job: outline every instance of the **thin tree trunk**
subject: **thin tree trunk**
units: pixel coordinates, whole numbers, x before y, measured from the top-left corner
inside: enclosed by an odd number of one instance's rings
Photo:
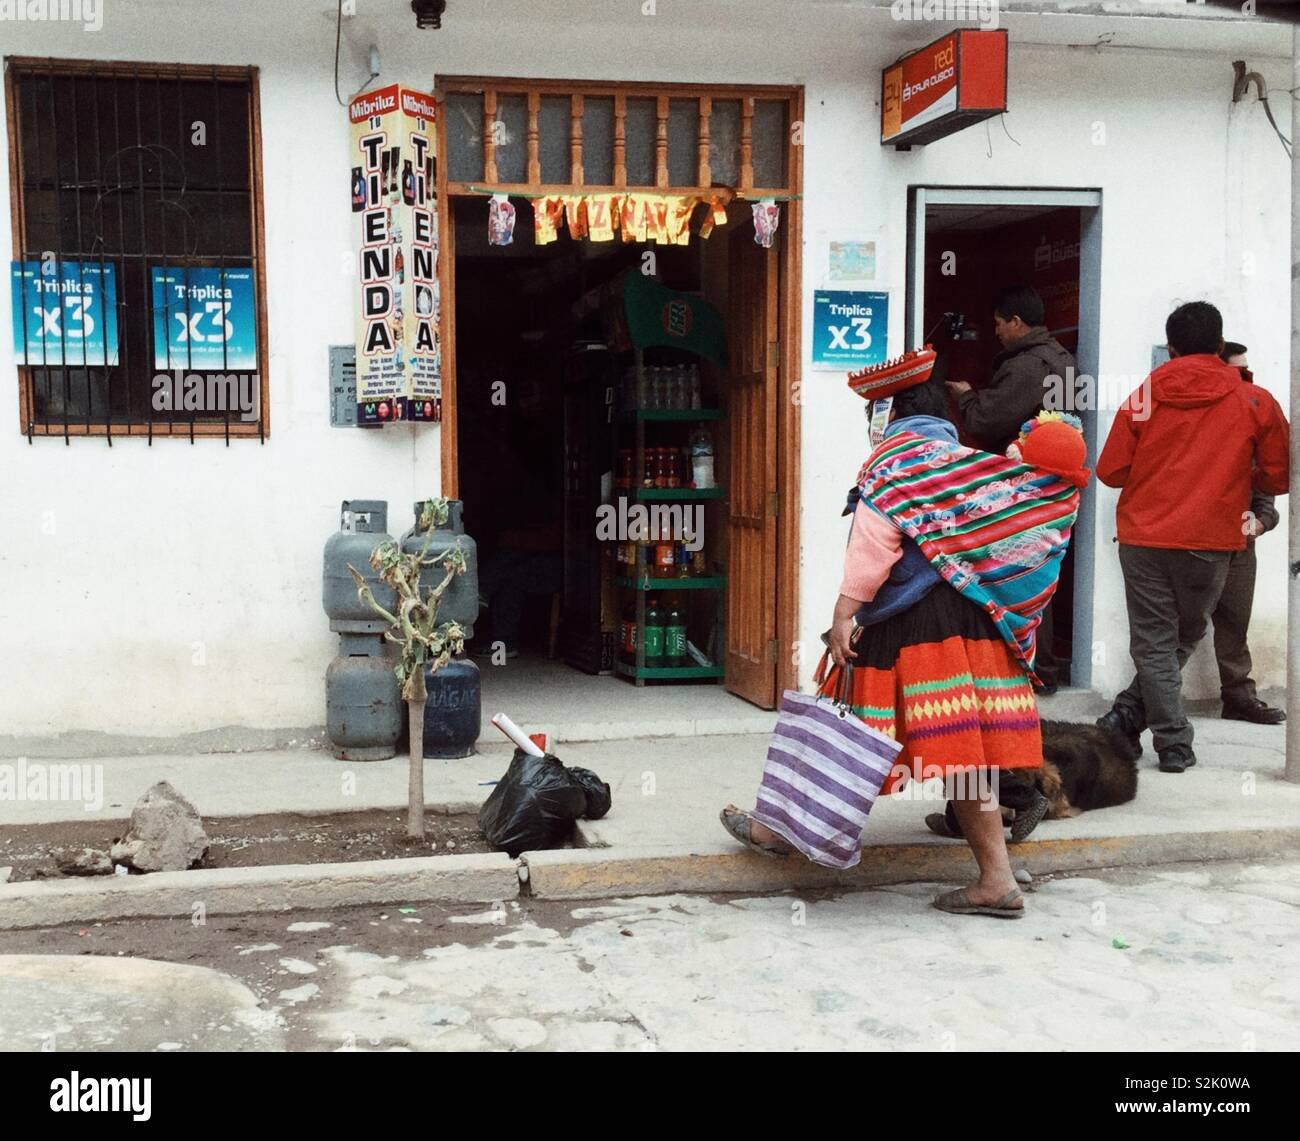
[[[425,708],[427,696],[422,693],[419,699],[408,701],[409,732],[410,747],[408,773],[408,820],[407,835],[412,838],[423,839],[425,831],[424,826],[423,729]]]

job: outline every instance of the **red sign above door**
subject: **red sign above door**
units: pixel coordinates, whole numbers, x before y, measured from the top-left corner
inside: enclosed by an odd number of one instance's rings
[[[903,148],[933,142],[964,127],[1006,110],[1008,41],[1007,30],[984,31],[962,30],[951,33],[897,61],[882,73],[882,144]]]

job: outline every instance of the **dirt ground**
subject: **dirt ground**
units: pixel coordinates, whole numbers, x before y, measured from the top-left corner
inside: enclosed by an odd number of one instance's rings
[[[275,814],[235,818],[214,818],[204,823],[212,844],[201,867],[219,868],[360,861],[430,855],[490,852],[473,815],[425,815],[426,837],[415,841],[405,835],[405,810],[383,809],[325,815]],[[75,853],[86,847],[107,850],[114,838],[122,836],[128,828],[128,819],[81,821],[37,825],[0,827],[0,866],[13,866],[10,882],[44,878],[64,878],[54,859],[61,852]]]

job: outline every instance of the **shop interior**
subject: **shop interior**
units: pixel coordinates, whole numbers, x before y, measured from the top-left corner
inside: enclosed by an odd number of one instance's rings
[[[1082,209],[1075,207],[927,204],[925,218],[924,330],[939,353],[935,371],[944,379],[968,381],[977,389],[989,382],[993,359],[1002,349],[993,332],[992,305],[995,294],[1008,284],[1029,283],[1044,299],[1048,331],[1074,356],[1079,352]],[[1073,543],[1065,559],[1053,609],[1053,654],[1062,665],[1060,684],[1069,684],[1074,631],[1075,575],[1075,547]]]
[[[734,240],[754,240],[749,205],[732,205],[727,223],[702,240],[693,224],[689,246],[574,239],[562,227],[555,242],[537,246],[529,206],[521,201],[511,244],[490,244],[488,198],[468,195],[454,200],[456,373],[459,487],[467,530],[478,544],[481,611],[470,648],[481,664],[486,700],[535,701],[537,693],[593,697],[667,710],[667,716],[694,716],[707,710],[753,715],[760,712],[723,690],[727,537],[726,313],[729,251]],[[682,313],[692,351],[660,344],[637,346],[627,319],[627,293],[659,289],[645,299],[656,317],[679,299],[696,307]],[[633,527],[634,507],[680,508],[679,512],[643,516],[644,537]],[[606,528],[598,534],[601,504],[614,506]],[[561,715],[552,707],[536,720],[555,720]]]

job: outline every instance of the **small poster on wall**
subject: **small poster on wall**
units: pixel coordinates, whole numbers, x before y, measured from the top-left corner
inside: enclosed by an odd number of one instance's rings
[[[118,323],[115,267],[112,263],[31,260],[11,262],[12,327],[16,362],[21,365],[70,366],[116,366],[118,362]]]
[[[255,371],[257,367],[257,335],[253,269],[249,267],[150,267],[153,317],[154,367],[159,370],[188,369],[211,371]]]
[[[817,290],[814,295],[812,358],[813,368],[828,371],[851,371],[882,363],[887,359],[887,345],[889,294],[884,292],[849,290]]]

